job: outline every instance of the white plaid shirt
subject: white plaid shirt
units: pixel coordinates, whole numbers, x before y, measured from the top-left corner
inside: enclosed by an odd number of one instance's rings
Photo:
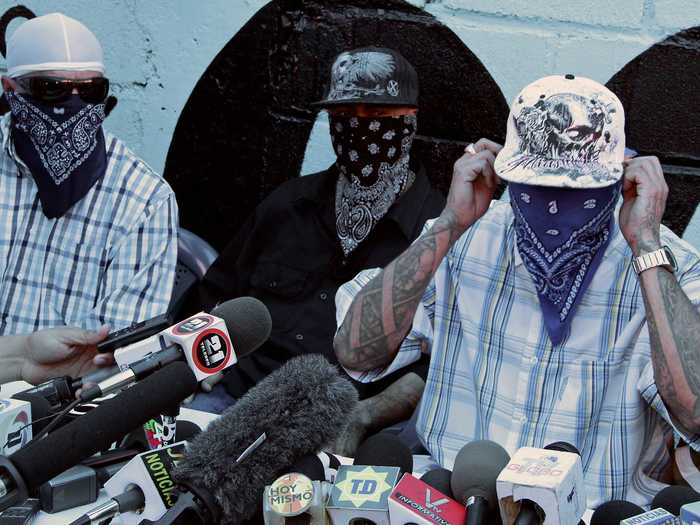
[[[451,469],[457,452],[470,440],[489,439],[498,442],[511,454],[522,446],[542,447],[557,440],[569,441],[581,451],[589,505],[593,507],[612,499],[625,499],[645,506],[664,485],[657,480],[668,480],[674,438],[682,437],[695,449],[700,448],[700,435],[684,435],[674,428],[654,382],[644,304],[638,279],[631,265],[631,251],[617,226],[600,265],[574,314],[570,335],[554,348],[546,333],[536,291],[515,244],[512,212],[509,204],[498,202],[459,239],[443,260],[422,299],[411,330],[394,360],[386,369],[351,375],[364,382],[376,380],[418,359],[422,340],[431,348],[431,362],[416,429],[425,446],[439,463]],[[680,284],[695,305],[700,304],[700,261],[696,250],[663,227],[661,240],[670,246],[678,260]],[[342,321],[354,296],[379,270],[367,270],[339,289],[336,298],[338,326]]]
[[[0,335],[28,333],[46,327],[66,325],[94,328],[105,322],[116,329],[165,313],[170,300],[177,254],[177,206],[174,195],[168,184],[113,136],[105,134],[108,162],[106,174],[61,218],[49,219],[43,214],[34,180],[16,155],[10,137],[10,113],[0,119]]]

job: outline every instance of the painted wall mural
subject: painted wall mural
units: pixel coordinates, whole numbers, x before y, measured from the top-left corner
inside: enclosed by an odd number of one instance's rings
[[[414,152],[427,168],[434,184],[444,191],[449,185],[452,164],[466,143],[484,136],[502,142],[509,108],[499,86],[482,62],[444,21],[404,0],[274,0],[261,7],[221,48],[194,86],[173,131],[163,171],[178,196],[182,226],[198,233],[220,249],[236,231],[259,201],[280,183],[299,174],[317,113],[309,104],[320,98],[328,82],[332,59],[343,50],[370,45],[392,47],[399,50],[415,67],[421,80],[420,112]],[[700,124],[697,93],[700,86],[700,28],[696,27],[668,36],[634,58],[609,80],[607,85],[620,96],[626,111],[628,145],[642,153],[660,156],[672,191],[664,222],[682,235],[700,202],[700,146],[697,141]],[[28,16],[21,6],[14,6],[0,20],[0,37],[12,15]],[[606,56],[593,56],[591,60],[605,60]]]

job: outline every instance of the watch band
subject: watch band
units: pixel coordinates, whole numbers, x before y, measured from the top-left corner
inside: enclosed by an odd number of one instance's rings
[[[675,269],[675,263],[669,257],[667,249],[665,246],[657,250],[633,258],[632,263],[633,267],[637,274],[639,274],[648,269],[659,266],[665,266],[669,271],[673,272]]]

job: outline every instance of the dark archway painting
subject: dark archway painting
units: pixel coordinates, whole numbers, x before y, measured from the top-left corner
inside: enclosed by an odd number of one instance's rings
[[[453,162],[459,157],[465,144],[483,136],[502,141],[509,109],[499,87],[480,61],[452,31],[429,14],[401,0],[354,0],[350,1],[276,0],[263,7],[221,50],[196,85],[178,121],[166,161],[165,176],[177,193],[182,224],[221,249],[263,197],[279,184],[299,175],[309,136],[317,115],[310,103],[321,98],[334,57],[343,50],[370,45],[390,47],[399,50],[417,69],[421,85],[418,139],[413,150],[426,167],[435,186],[445,191],[449,186]]]
[[[664,221],[676,234],[682,235],[700,202],[700,26],[677,33],[656,44],[633,59],[619,72],[610,79],[606,85],[619,96],[625,109],[627,144],[642,154],[655,155],[661,160],[670,190]]]

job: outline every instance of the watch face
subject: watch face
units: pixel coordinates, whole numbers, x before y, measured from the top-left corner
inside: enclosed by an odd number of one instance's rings
[[[667,246],[663,246],[664,250],[674,272],[678,270],[677,262],[673,253],[669,247]]]

